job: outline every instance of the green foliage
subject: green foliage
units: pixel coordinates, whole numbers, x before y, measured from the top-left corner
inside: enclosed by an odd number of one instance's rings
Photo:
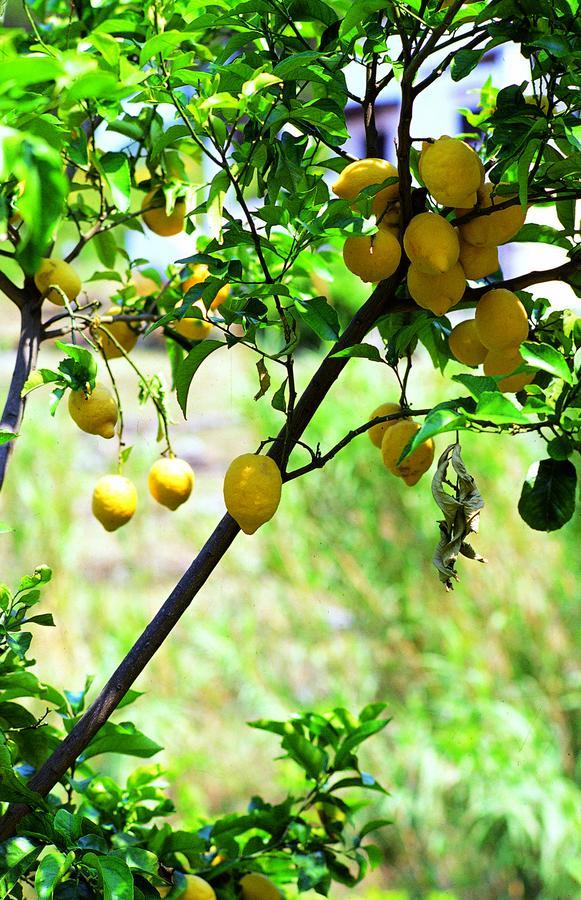
[[[181,873],[194,872],[212,884],[219,898],[235,897],[237,884],[246,872],[263,871],[280,884],[296,882],[300,891],[314,890],[326,897],[333,881],[355,886],[377,859],[377,850],[365,837],[388,822],[375,820],[356,830],[353,819],[358,804],[348,800],[353,791],[384,791],[371,775],[360,770],[357,751],[362,743],[388,725],[383,704],[368,705],[357,718],[342,708],[325,715],[310,713],[282,722],[254,722],[253,726],[281,736],[283,749],[299,768],[303,779],[303,793],[273,805],[255,796],[244,814],[224,816],[213,823],[204,823],[190,833],[159,822],[176,811],[162,784],[160,766],[152,765],[134,770],[123,785],[88,765],[87,760],[110,753],[149,758],[162,749],[130,722],[106,723],[47,801],[27,787],[23,777],[34,773],[83,714],[92,678],[80,692],[61,691],[40,681],[32,671],[30,625],[54,625],[51,614],[28,615],[53,573],[44,565],[23,578],[14,594],[6,585],[0,585],[0,804],[25,803],[30,807],[17,836],[0,845],[0,890],[5,898],[21,898],[24,885],[33,885],[39,897],[107,897],[116,900],[159,896],[156,889],[176,877],[172,896],[179,896]],[[125,708],[140,696],[132,690],[120,705]],[[45,708],[38,717],[28,707],[30,701]],[[321,814],[321,810],[336,811],[336,817]]]

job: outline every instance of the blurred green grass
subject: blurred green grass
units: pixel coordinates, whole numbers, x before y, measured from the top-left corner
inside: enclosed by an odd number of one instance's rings
[[[376,900],[446,896],[450,898],[542,897],[558,900],[572,895],[576,840],[574,769],[576,689],[575,647],[578,526],[573,522],[552,536],[532,532],[517,516],[516,503],[527,467],[543,450],[537,439],[468,435],[462,439],[465,459],[487,502],[474,546],[490,560],[486,566],[463,561],[457,590],[446,595],[430,562],[439,535],[428,476],[412,490],[387,474],[368,438],[361,436],[323,470],[287,484],[277,517],[252,537],[241,535],[136,686],[147,693],[130,712],[139,725],[166,747],[161,757],[182,822],[194,824],[199,816],[242,807],[254,793],[274,799],[296,782],[290,764],[271,761],[277,750],[271,738],[244,725],[253,718],[285,716],[297,709],[326,709],[339,704],[357,709],[373,700],[386,700],[393,723],[364,753],[366,765],[392,793],[368,815],[386,815],[395,821],[379,838],[384,862],[367,887],[346,894]],[[125,469],[141,495],[135,520],[111,536],[89,515],[93,481],[115,466],[116,446],[77,431],[63,407],[50,419],[47,392],[32,393],[2,498],[2,516],[15,530],[0,537],[2,579],[10,582],[42,561],[56,571],[44,604],[55,615],[57,629],[36,638],[40,674],[69,688],[79,688],[89,671],[101,685],[194,557],[222,513],[221,480],[231,458],[277,432],[281,420],[264,399],[254,404],[254,358],[236,350],[210,358],[195,378],[187,422],[173,405],[175,451],[193,464],[198,479],[192,500],[174,514],[156,505],[146,492],[147,471],[157,454],[153,411],[137,405],[135,379],[122,360],[114,364],[126,408],[127,438],[135,447]],[[377,365],[354,359],[332,391],[304,438],[325,450],[382,402],[397,397],[396,386]],[[452,385],[421,360],[411,380],[411,399],[419,407],[449,395]],[[137,350],[143,368],[169,374],[161,353]],[[304,353],[298,363],[298,382],[304,384],[318,363],[315,354]],[[11,357],[2,354],[2,382],[6,384]],[[115,760],[116,775],[131,769],[130,760]],[[297,451],[295,464],[305,461],[304,451]]]

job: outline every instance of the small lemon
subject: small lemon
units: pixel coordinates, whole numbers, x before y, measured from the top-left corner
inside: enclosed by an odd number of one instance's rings
[[[92,512],[107,531],[112,532],[125,524],[131,519],[135,512],[137,504],[137,492],[133,483],[126,477],[119,475],[107,475],[100,478],[95,485],[92,498]]]
[[[404,448],[420,428],[419,424],[411,420],[403,420],[396,423],[384,432],[381,448],[382,456],[384,464],[389,471],[405,479],[418,475],[417,481],[430,466],[434,456],[434,441],[430,438],[424,442],[418,447],[398,465],[398,461]]]
[[[216,895],[210,884],[198,876],[188,874],[182,876],[186,882],[185,890],[180,896],[181,900],[216,900]],[[163,897],[167,896],[173,888],[162,886],[157,888],[159,894]]]
[[[139,334],[134,325],[123,321],[114,322],[108,323],[103,323],[102,329],[99,329],[99,336],[103,352],[107,360],[122,357],[123,353],[116,345],[109,335],[115,339],[127,353],[131,351],[137,342]],[[111,306],[104,315],[111,316],[116,316],[124,312],[119,306]]]
[[[281,473],[276,463],[270,457],[248,453],[234,459],[226,472],[223,489],[225,502],[227,510],[246,534],[252,534],[262,525],[274,516],[280,501],[282,485]]]
[[[457,262],[449,271],[439,275],[427,275],[418,270],[417,266],[413,264],[409,267],[407,275],[407,282],[409,293],[420,307],[430,310],[435,314],[439,316],[446,314],[448,310],[460,301],[466,288],[466,280],[464,270]]]
[[[159,458],[151,467],[148,478],[148,484],[151,495],[156,501],[172,510],[176,509],[182,504],[187,501],[191,494],[195,483],[195,477],[192,468],[185,460],[174,457]]]
[[[449,337],[449,348],[456,360],[466,365],[473,366],[477,366],[483,362],[488,352],[487,348],[481,343],[477,333],[475,320],[471,319],[459,323],[453,328]]]
[[[524,306],[514,292],[499,287],[484,294],[477,304],[475,318],[477,333],[482,344],[490,350],[504,350],[508,348],[517,348],[519,344],[527,338],[529,329],[527,314]]]
[[[476,247],[461,239],[460,242],[460,252],[459,261],[468,279],[477,280],[484,278],[488,275],[492,274],[499,269],[498,248],[494,245],[480,246]]]
[[[469,146],[460,140],[444,135],[434,142],[424,142],[420,156],[419,165],[420,175],[429,192],[436,201],[445,206],[474,206],[477,199],[476,193],[485,178],[482,164],[476,152]]]
[[[49,258],[42,259],[39,269],[34,276],[34,283],[44,298],[59,306],[64,306],[64,301],[60,293],[56,289],[51,289],[51,285],[59,287],[71,302],[78,296],[82,286],[82,283],[75,269],[69,264],[62,260]]]
[[[379,184],[389,178],[398,178],[397,169],[388,161],[378,158],[365,158],[348,164],[332,187],[333,192],[342,199],[355,201],[362,190],[375,184]],[[374,194],[373,203],[374,214],[379,207],[380,212],[384,210],[387,203],[396,199],[398,195],[399,186],[398,181]]]
[[[365,282],[376,283],[392,275],[396,270],[401,259],[401,247],[399,242],[392,232],[386,229],[380,229],[374,236],[353,236],[346,239],[343,250],[343,257],[346,267],[353,273],[357,275]]]
[[[497,246],[508,242],[514,237],[525,223],[526,212],[518,202],[516,204],[486,215],[478,216],[466,223],[459,226],[462,240],[477,247],[492,245]],[[516,195],[502,195],[492,196],[493,185],[488,183],[482,186],[477,195],[477,208],[488,209],[514,199]],[[455,214],[459,217],[465,215],[474,209],[474,205],[470,208],[457,208]]]
[[[182,288],[185,293],[196,285],[204,282],[209,276],[209,268],[205,265],[201,264],[195,266],[190,276],[183,283]],[[210,304],[210,309],[214,309],[221,305],[229,296],[231,288],[228,284],[220,288]]]
[[[394,419],[373,425],[367,432],[370,440],[377,447],[381,447],[384,432],[388,428],[400,420]],[[380,405],[370,415],[369,420],[379,417],[395,414],[401,412],[401,406],[396,403],[389,402]]]
[[[92,392],[86,394],[84,390],[75,390],[70,392],[68,400],[68,407],[70,416],[80,429],[90,434],[99,435],[108,439],[113,438],[118,415],[118,409],[116,401],[112,394],[104,385],[97,383]]]
[[[265,876],[259,873],[249,873],[240,880],[241,894],[242,900],[282,900],[282,894],[274,884]]]
[[[485,375],[492,376],[506,375],[498,383],[499,390],[506,393],[515,393],[521,390],[534,379],[534,373],[511,374],[524,363],[522,356],[519,351],[510,348],[506,350],[490,350],[485,357],[483,367]]]
[[[212,329],[212,323],[206,319],[207,311],[202,300],[197,300],[192,306],[200,310],[202,318],[187,316],[172,323],[171,326],[176,332],[191,341],[199,341],[203,340],[208,336]]]
[[[185,218],[185,202],[182,198],[177,200],[173,209],[168,215],[166,211],[165,198],[162,190],[158,188],[147,193],[142,202],[142,210],[147,210],[141,214],[143,219],[150,230],[161,236],[173,236],[183,231]],[[148,209],[155,201],[156,207]]]
[[[413,218],[405,230],[403,243],[405,251],[411,263],[416,266],[418,271],[428,275],[438,275],[449,271],[458,262],[460,247],[457,232],[451,224],[440,215],[433,213],[421,213]]]

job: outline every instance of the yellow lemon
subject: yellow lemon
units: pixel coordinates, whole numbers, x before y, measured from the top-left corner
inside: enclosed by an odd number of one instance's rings
[[[524,224],[526,217],[526,212],[518,202],[516,204],[486,215],[479,216],[460,226],[461,239],[474,246],[500,245],[512,240]],[[492,197],[493,184],[485,184],[478,192],[478,198],[477,209],[488,209],[502,204],[516,196],[499,195]],[[456,208],[456,215],[460,217],[472,211],[474,205],[470,208]]]
[[[176,509],[182,504],[187,501],[192,492],[195,481],[194,473],[191,467],[185,460],[174,457],[159,458],[150,469],[148,479],[148,484],[151,495],[156,501],[172,510]]]
[[[476,193],[484,179],[484,171],[481,161],[473,149],[460,140],[444,135],[434,142],[424,142],[420,156],[419,165],[420,175],[429,192],[436,201],[445,206],[474,206],[477,199]]]
[[[135,512],[137,504],[137,492],[133,483],[126,477],[119,475],[107,475],[100,478],[95,485],[92,498],[92,512],[107,531],[112,532],[125,524],[131,519]]]
[[[64,301],[60,293],[50,286],[59,287],[71,302],[78,296],[82,286],[82,283],[74,268],[63,260],[46,258],[42,260],[39,268],[34,276],[34,283],[44,298],[59,306],[64,306]]]
[[[228,511],[245,533],[252,534],[262,525],[274,516],[280,501],[282,485],[282,478],[278,466],[270,457],[246,453],[234,459],[227,470],[223,488],[226,507]]]
[[[123,356],[122,352],[116,345],[109,335],[111,335],[123,348],[127,353],[131,351],[137,342],[139,334],[134,325],[127,322],[119,321],[117,322],[103,323],[103,328],[99,330],[99,336],[103,352],[107,359],[111,359],[118,358]],[[119,306],[111,306],[104,315],[111,316],[116,316],[124,312]]]
[[[511,374],[522,365],[524,361],[519,351],[510,348],[504,351],[490,350],[485,357],[483,367],[485,375],[492,376],[506,375],[498,383],[499,389],[503,392],[514,393],[519,391],[533,380],[534,373]]]
[[[377,447],[381,447],[384,432],[388,428],[400,420],[395,419],[380,423],[372,426],[367,432],[370,440]],[[401,411],[400,405],[396,403],[384,403],[377,407],[370,415],[369,420],[379,417],[395,414]]]
[[[384,432],[381,448],[383,463],[390,472],[403,478],[410,478],[417,475],[416,482],[431,465],[434,455],[434,443],[431,438],[424,442],[418,447],[398,465],[398,461],[404,448],[420,428],[419,424],[411,420],[403,420],[396,423]]]
[[[173,209],[168,215],[166,211],[165,198],[162,190],[158,188],[147,193],[142,202],[142,210],[147,210],[141,214],[143,219],[150,230],[161,236],[173,236],[183,231],[185,218],[185,202],[182,198],[177,200]],[[157,204],[154,208],[148,209],[153,203]]]
[[[499,269],[499,263],[498,250],[495,245],[483,246],[474,246],[461,239],[460,242],[460,252],[459,261],[464,271],[467,278],[473,280],[479,280],[495,272]]]
[[[216,900],[216,895],[210,884],[198,876],[192,875],[185,875],[186,886],[184,891],[180,896],[181,900]],[[157,887],[158,893],[163,897],[167,896],[173,888],[169,887]]]
[[[71,391],[68,400],[68,408],[70,416],[80,429],[90,434],[99,435],[108,439],[113,438],[118,415],[118,409],[116,401],[112,394],[104,385],[97,383],[92,392],[86,393],[82,390]]]
[[[488,352],[487,348],[481,343],[477,333],[475,320],[470,320],[462,321],[453,328],[449,337],[449,348],[456,360],[466,365],[473,366],[477,366],[483,362]]]
[[[242,878],[240,882],[242,900],[282,900],[282,894],[274,884],[266,877],[259,873],[249,873]]]
[[[191,275],[183,283],[182,288],[185,293],[194,286],[203,282],[209,277],[209,270],[207,266],[201,264],[195,266]],[[231,289],[230,285],[224,285],[217,293],[211,303],[210,309],[214,309],[221,305],[228,297]]]
[[[420,213],[411,220],[404,233],[404,249],[411,263],[416,266],[418,271],[428,275],[438,275],[449,271],[458,261],[460,249],[458,236],[456,230],[447,220],[435,213]]]
[[[366,158],[348,164],[332,187],[333,192],[342,199],[355,201],[362,190],[375,184],[379,184],[389,178],[398,177],[397,169],[388,161],[378,158]],[[378,192],[373,199],[374,213],[378,207],[382,212],[387,203],[397,198],[399,186],[397,182],[394,183]]]
[[[401,259],[401,247],[399,242],[392,232],[386,229],[382,229],[372,236],[354,236],[346,239],[343,250],[343,257],[346,267],[353,273],[357,275],[365,282],[376,283],[392,275],[396,270]]]
[[[484,294],[477,304],[475,318],[477,333],[482,344],[490,350],[504,350],[508,348],[517,348],[519,344],[527,338],[529,329],[527,314],[524,306],[514,292],[499,287]]]
[[[159,285],[153,280],[138,270],[135,270],[132,277],[132,283],[135,289],[137,296],[142,297],[150,296],[158,293],[160,289]]]
[[[546,96],[542,96],[536,97],[532,95],[525,95],[524,98],[526,104],[535,106],[539,108],[546,116],[549,111],[549,101]]]
[[[466,287],[466,280],[464,270],[457,262],[449,271],[439,275],[427,275],[422,272],[413,264],[409,267],[407,275],[407,282],[409,293],[420,307],[430,310],[438,316],[444,315],[447,311],[461,300]]]
[[[206,319],[207,311],[202,300],[197,300],[192,306],[200,310],[202,318],[196,318],[189,316],[183,318],[172,323],[171,327],[178,333],[192,341],[200,341],[205,339],[209,334],[212,329],[212,323]]]

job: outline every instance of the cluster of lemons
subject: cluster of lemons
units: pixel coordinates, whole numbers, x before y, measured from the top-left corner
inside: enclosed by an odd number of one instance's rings
[[[401,418],[382,422],[372,426],[368,431],[369,438],[374,446],[380,448],[384,465],[393,474],[400,478],[409,486],[415,485],[430,467],[433,461],[435,449],[434,443],[431,438],[422,443],[398,465],[398,461],[407,444],[419,430],[421,426],[410,418]],[[379,405],[371,414],[370,420],[380,417],[401,414],[401,408],[399,404],[390,402]]]
[[[249,873],[240,880],[241,900],[282,900],[282,894],[270,880],[260,873]],[[209,883],[200,877],[193,875],[185,875],[186,886],[181,895],[182,900],[216,900],[216,893]],[[158,887],[158,893],[163,897],[167,896],[173,887]]]
[[[274,515],[280,502],[282,479],[278,465],[268,457],[247,453],[233,460],[226,474],[224,485],[224,497],[227,510],[245,533],[252,534]],[[70,390],[68,401],[69,414],[80,430],[109,439],[114,438],[119,412],[115,396],[98,381],[93,389]],[[92,512],[107,531],[114,531],[128,522],[136,511],[138,495],[134,482],[120,474],[110,474],[100,478],[94,488],[92,500]],[[194,472],[186,460],[171,455],[159,458],[149,470],[148,485],[152,497],[163,506],[175,510],[189,499],[195,484]],[[35,276],[35,282],[44,299],[61,306],[65,305],[64,295],[72,303],[81,291],[82,283],[75,269],[66,261],[52,258],[43,260]],[[134,349],[139,335],[130,322],[114,320],[122,311],[118,306],[111,306],[106,313],[113,321],[96,330],[101,350],[107,360],[120,357]],[[154,209],[143,214],[150,228],[165,236],[174,234],[181,214],[181,229],[184,217],[176,207],[168,217],[164,208]],[[174,323],[175,330],[192,341],[204,340],[212,326],[206,317],[206,310],[201,299],[198,303],[205,318],[185,318]],[[181,287],[184,294],[193,286],[206,280],[209,274],[207,266],[196,266]],[[215,309],[228,298],[230,288],[227,284],[215,295],[210,308]],[[144,208],[153,200],[153,195],[144,201]]]

